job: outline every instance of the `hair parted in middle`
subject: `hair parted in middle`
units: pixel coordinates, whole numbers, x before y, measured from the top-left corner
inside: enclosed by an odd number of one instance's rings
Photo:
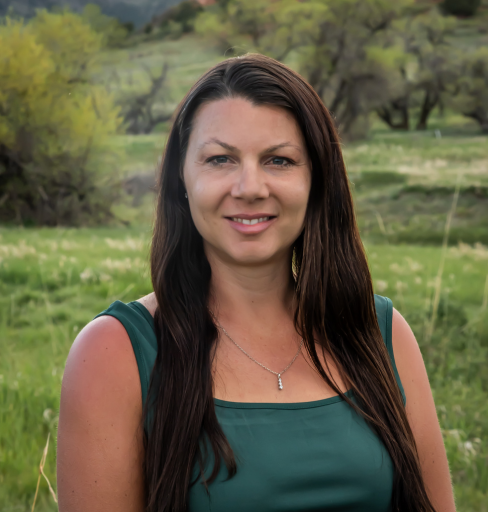
[[[195,463],[200,465],[200,478],[207,486],[217,477],[223,461],[231,478],[236,472],[236,462],[231,448],[217,420],[213,398],[211,349],[218,337],[218,332],[208,308],[211,268],[205,254],[203,241],[192,220],[183,179],[183,168],[192,124],[199,107],[210,102],[230,98],[243,98],[255,106],[266,105],[282,108],[293,115],[302,133],[311,166],[311,185],[303,231],[293,245],[293,271],[290,275],[295,291],[295,326],[315,367],[326,383],[365,419],[378,435],[390,454],[395,472],[391,510],[429,512],[434,511],[425,490],[415,443],[389,357],[377,322],[371,276],[356,223],[352,198],[339,140],[332,117],[314,90],[300,75],[276,60],[257,54],[228,59],[214,66],[197,81],[177,109],[161,166],[159,193],[151,251],[151,277],[158,305],[155,316],[158,351],[144,412],[147,429],[145,468],[148,512],[185,511]],[[324,359],[335,363],[343,380],[353,390],[355,401],[351,401],[331,379],[318,358],[316,343],[324,353]],[[205,474],[206,446],[213,452],[215,462],[210,476]]]

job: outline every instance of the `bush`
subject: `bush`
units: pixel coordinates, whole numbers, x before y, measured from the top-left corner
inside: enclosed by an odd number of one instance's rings
[[[194,23],[199,13],[203,11],[202,7],[196,0],[186,0],[175,6],[170,8],[160,15],[152,20],[152,25],[159,27],[160,31],[163,36],[169,36],[175,38],[184,33],[188,33],[194,31]]]
[[[482,46],[475,51],[465,55],[462,64],[462,76],[458,82],[456,94],[452,100],[452,107],[467,117],[475,120],[479,125],[482,132],[488,134],[488,48]]]
[[[88,4],[83,8],[82,15],[83,21],[87,22],[94,31],[102,35],[103,42],[106,46],[113,47],[119,47],[127,38],[128,34],[134,30],[134,25],[131,23],[122,23],[117,19],[103,14],[100,7],[94,4]]]
[[[474,16],[481,3],[481,0],[445,0],[441,5],[443,11],[449,14],[457,16]]]
[[[110,209],[114,195],[111,176],[100,174],[101,162],[99,156],[109,136],[117,132],[121,122],[118,111],[105,89],[89,84],[86,75],[91,59],[99,50],[103,42],[103,36],[95,31],[79,16],[71,12],[51,13],[41,11],[28,23],[7,19],[0,27],[0,46],[2,50],[0,61],[0,200],[0,220],[28,224],[58,225],[63,224],[77,225],[100,222],[110,217]]]

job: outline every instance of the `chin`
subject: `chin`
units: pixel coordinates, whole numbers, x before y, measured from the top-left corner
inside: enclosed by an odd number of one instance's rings
[[[283,254],[281,251],[272,250],[268,249],[258,249],[254,248],[253,250],[242,250],[238,251],[234,250],[228,253],[228,258],[232,260],[239,265],[247,265],[251,266],[262,265],[269,263],[278,258]]]

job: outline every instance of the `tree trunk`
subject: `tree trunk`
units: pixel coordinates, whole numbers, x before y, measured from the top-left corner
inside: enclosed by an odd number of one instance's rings
[[[426,91],[419,118],[417,123],[416,130],[427,130],[427,122],[430,115],[432,111],[437,104],[439,99],[438,93],[433,93],[429,91]]]
[[[129,104],[124,116],[124,121],[128,124],[127,129],[127,133],[136,134],[146,134],[151,133],[154,128],[158,123],[170,119],[170,115],[159,116],[153,117],[152,110],[156,102],[158,93],[165,87],[168,69],[168,65],[165,63],[159,75],[155,77],[152,75],[150,69],[146,67],[146,71],[151,81],[151,87],[148,92],[137,96],[131,99],[125,100],[124,104]]]
[[[395,130],[409,130],[410,121],[409,116],[408,99],[404,99],[392,102],[390,106],[384,106],[376,111],[378,116],[391,128]],[[395,122],[392,115],[397,111],[400,115],[400,121]]]
[[[464,116],[471,118],[475,120],[479,123],[481,130],[483,134],[488,134],[488,111],[481,108],[476,108],[474,111],[468,112],[463,113]]]
[[[342,103],[346,95],[347,81],[343,78],[342,78],[336,90],[335,96],[329,107],[330,112],[337,118],[337,112],[341,103]]]

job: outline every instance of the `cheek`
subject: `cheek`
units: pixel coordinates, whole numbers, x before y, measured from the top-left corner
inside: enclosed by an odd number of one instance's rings
[[[282,190],[282,200],[284,209],[289,212],[291,218],[290,221],[303,222],[308,202],[310,190],[310,181],[308,177],[304,179],[295,181],[292,186],[286,187],[286,189]]]
[[[190,191],[189,195],[190,199],[190,208],[193,220],[196,226],[199,231],[205,230],[205,226],[206,224],[216,220],[216,215],[222,194],[218,187],[215,187],[211,180],[197,179],[190,184]]]

